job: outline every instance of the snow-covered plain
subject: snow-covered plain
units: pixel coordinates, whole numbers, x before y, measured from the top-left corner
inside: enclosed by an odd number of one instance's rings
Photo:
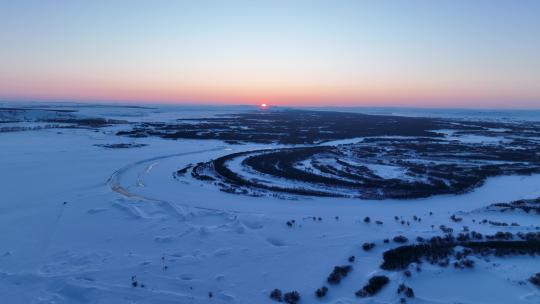
[[[422,199],[373,201],[343,198],[303,197],[284,199],[268,196],[255,197],[223,193],[207,183],[193,179],[176,179],[173,174],[176,170],[235,152],[273,148],[268,144],[231,145],[219,140],[167,140],[156,137],[130,138],[116,136],[115,132],[127,127],[121,124],[97,129],[77,128],[32,130],[0,133],[0,294],[2,303],[274,303],[268,296],[275,287],[285,291],[297,290],[302,296],[301,303],[399,303],[400,297],[395,291],[402,281],[415,290],[415,298],[408,303],[540,303],[540,290],[527,282],[527,278],[540,270],[540,259],[531,256],[475,258],[475,269],[443,268],[426,264],[408,279],[400,272],[381,270],[382,252],[398,245],[383,243],[383,239],[402,234],[412,240],[418,236],[429,237],[441,234],[437,227],[442,224],[460,231],[465,226],[484,234],[496,233],[501,228],[478,223],[483,219],[496,221],[519,222],[521,226],[506,228],[511,231],[535,231],[539,218],[537,214],[492,212],[484,208],[490,204],[540,196],[540,175],[494,177],[468,194],[445,195]],[[181,107],[140,108],[65,106],[79,111],[74,115],[138,121],[160,121],[188,117],[190,113],[203,118],[207,108],[187,111]],[[324,285],[334,266],[348,264],[347,257],[356,256],[352,271],[339,285],[330,286],[326,298],[316,299],[314,291]],[[392,281],[376,297],[360,299],[353,294],[375,274],[386,274]],[[105,149],[95,144],[135,143],[147,145],[139,148]],[[365,242],[374,242],[376,247],[366,253],[361,246]],[[453,222],[448,218],[455,213],[464,218],[462,222]],[[381,174],[397,174],[393,169],[378,167]],[[223,114],[246,110],[225,108]],[[395,219],[395,215],[411,224],[405,226]],[[372,219],[371,224],[362,221],[367,215]],[[207,115],[217,115],[219,111],[209,111]],[[414,216],[421,217],[421,222],[412,220]],[[295,219],[291,228],[285,224]]]

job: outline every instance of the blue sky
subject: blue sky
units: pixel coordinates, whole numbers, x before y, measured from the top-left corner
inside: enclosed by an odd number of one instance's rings
[[[330,105],[363,105],[507,107],[540,107],[540,1],[338,1],[45,1],[1,1],[0,8],[0,99],[52,99],[193,102],[252,103]]]

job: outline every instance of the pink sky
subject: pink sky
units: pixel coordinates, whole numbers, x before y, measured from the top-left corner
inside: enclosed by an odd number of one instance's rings
[[[39,1],[16,1],[0,4],[0,100],[48,100],[255,104],[334,106],[381,106],[503,108],[540,108],[540,1],[467,0],[443,1],[413,0],[405,2],[389,1],[327,1],[311,0],[258,2],[241,0],[221,1],[96,1],[61,1],[56,5]]]

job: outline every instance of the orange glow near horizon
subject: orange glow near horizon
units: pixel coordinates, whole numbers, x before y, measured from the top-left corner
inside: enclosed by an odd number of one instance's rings
[[[365,86],[363,90],[349,86],[328,86],[324,87],[284,85],[282,91],[277,87],[253,87],[203,86],[193,87],[166,85],[159,85],[154,87],[125,83],[101,83],[65,82],[61,84],[48,81],[43,83],[34,82],[31,86],[16,84],[10,87],[12,94],[6,94],[0,97],[5,100],[28,100],[114,102],[199,104],[244,104],[251,105],[255,104],[261,107],[271,101],[273,105],[282,106],[381,106],[416,107],[499,108],[538,108],[539,98],[532,93],[516,101],[514,92],[499,91],[493,90],[489,93],[481,92],[472,88],[463,88],[457,89],[440,87],[436,89],[431,89],[426,88],[420,92],[414,87],[389,88],[369,86]],[[29,94],[23,92],[34,92]]]

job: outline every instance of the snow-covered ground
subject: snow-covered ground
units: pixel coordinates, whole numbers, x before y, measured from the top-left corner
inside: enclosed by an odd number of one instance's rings
[[[47,129],[0,133],[0,294],[2,303],[274,303],[268,296],[275,287],[285,291],[297,290],[302,296],[301,303],[399,303],[400,297],[395,290],[402,281],[413,288],[416,297],[408,303],[540,303],[540,290],[525,281],[540,269],[540,258],[527,256],[483,259],[475,258],[476,268],[464,270],[427,265],[407,279],[399,272],[381,270],[382,252],[398,245],[383,243],[383,239],[402,234],[410,239],[440,235],[437,227],[442,224],[459,231],[465,226],[485,234],[495,233],[500,228],[478,223],[482,218],[497,221],[519,222],[521,226],[508,228],[514,231],[534,231],[539,222],[536,214],[515,213],[510,216],[482,209],[490,204],[540,196],[540,175],[494,177],[473,191],[465,194],[437,196],[425,199],[372,201],[343,198],[297,197],[293,200],[280,199],[269,196],[253,197],[224,193],[204,182],[191,179],[175,179],[173,174],[176,170],[235,152],[268,148],[268,144],[231,145],[217,140],[168,140],[155,137],[129,138],[114,135],[114,131],[125,128],[121,125],[98,129]],[[182,109],[106,108],[90,107],[79,111],[90,117],[101,115],[108,118],[135,121],[151,121],[189,117]],[[324,285],[334,266],[348,264],[347,257],[356,256],[352,272],[338,286],[331,286],[325,299],[316,299],[314,291]],[[376,298],[359,299],[354,294],[373,274],[386,274],[392,281]],[[147,145],[139,148],[105,149],[95,144],[136,143]],[[395,176],[401,174],[392,168],[380,166],[374,169],[382,175]],[[373,242],[377,247],[366,253],[361,246],[365,242]],[[463,222],[453,222],[448,219],[454,212],[463,217]],[[411,223],[403,226],[394,216]],[[204,110],[198,109],[195,115],[203,118]],[[366,215],[372,219],[371,223],[363,222]],[[414,216],[422,217],[422,222],[412,220]],[[285,223],[295,219],[291,228]],[[223,109],[227,114],[237,109]]]

